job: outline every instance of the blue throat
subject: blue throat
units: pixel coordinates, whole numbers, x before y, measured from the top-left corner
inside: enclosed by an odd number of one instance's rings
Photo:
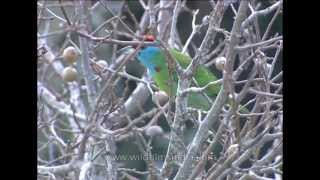
[[[159,47],[153,46],[149,46],[145,48],[144,49],[139,51],[137,58],[148,70],[148,71],[152,77],[156,72],[155,69],[156,65],[155,60],[156,62],[155,56],[161,51]]]

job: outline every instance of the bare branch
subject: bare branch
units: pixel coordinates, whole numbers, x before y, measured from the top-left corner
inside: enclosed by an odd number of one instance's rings
[[[275,10],[280,6],[282,5],[283,1],[281,0],[275,3],[271,6],[265,9],[253,12],[242,24],[242,28],[246,28],[256,17],[268,14]]]

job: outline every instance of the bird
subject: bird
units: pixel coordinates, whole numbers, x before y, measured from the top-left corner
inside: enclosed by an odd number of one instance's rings
[[[157,86],[160,90],[165,92],[169,96],[175,96],[177,92],[178,82],[178,73],[174,70],[170,72],[167,58],[165,50],[158,46],[152,45],[150,46],[145,46],[140,49],[137,54],[137,59],[147,70],[149,76],[151,76]],[[214,101],[220,91],[222,87],[221,83],[213,83],[209,85],[208,84],[215,81],[219,80],[215,74],[203,64],[198,64],[193,74],[193,85],[195,84],[200,87],[208,86],[202,93],[196,92],[189,92],[187,99],[189,108],[190,107],[198,109],[205,111],[209,111],[213,104],[212,102]],[[182,69],[186,69],[192,61],[192,58],[188,55],[174,48],[170,48],[169,51],[176,63],[180,65]],[[213,150],[214,158],[219,157],[222,150],[223,146],[225,140],[219,138],[218,144]],[[248,110],[240,105],[240,112],[248,113]],[[148,36],[144,39],[148,41],[153,41],[155,37]],[[213,137],[216,133],[217,127],[212,127]],[[231,105],[232,101],[228,99],[226,104]]]
[[[173,70],[172,77],[172,84],[170,84],[170,75],[168,65],[164,51],[160,47],[154,46],[148,46],[142,48],[138,53],[137,58],[140,63],[147,69],[148,73],[152,78],[155,82],[159,89],[167,93],[168,96],[175,95],[177,90],[177,85],[178,79],[177,72]],[[201,64],[195,69],[194,77],[196,84],[201,87],[206,86],[208,83],[219,80],[208,68]],[[210,100],[200,93],[191,92],[188,98],[188,105],[194,108],[205,110],[209,110],[211,106]],[[184,69],[190,64],[192,60],[191,57],[183,53],[176,49],[169,49],[170,52],[177,63]],[[206,95],[211,98],[216,97],[222,85],[216,84],[211,84],[205,91]]]
[[[165,52],[160,47],[154,46],[148,46],[141,48],[137,54],[137,58],[140,63],[146,68],[149,76],[151,76],[157,86],[160,90],[165,92],[169,96],[175,96],[177,92],[178,82],[178,75],[176,71],[169,73],[169,69]],[[196,92],[190,92],[187,97],[188,107],[194,108],[203,111],[209,111],[212,105],[212,102],[219,92],[222,85],[214,83],[208,86],[204,92],[206,95],[202,93]],[[200,63],[196,68],[194,73],[193,78],[198,86],[203,87],[211,82],[219,80],[210,70]],[[191,57],[183,53],[176,49],[169,49],[170,53],[173,57],[176,63],[180,64],[181,68],[186,69],[191,62],[192,61]],[[213,150],[214,154],[218,157],[219,153],[222,149],[222,141],[219,140],[219,144]],[[196,121],[192,118],[190,118],[192,122]],[[170,74],[173,77],[170,80]],[[208,100],[208,96],[212,101]],[[214,133],[217,130],[213,130]],[[194,124],[197,125],[197,123]]]

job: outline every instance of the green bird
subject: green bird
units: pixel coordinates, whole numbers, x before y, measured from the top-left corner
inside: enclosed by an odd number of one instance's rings
[[[175,95],[177,90],[178,82],[178,76],[176,70],[169,74],[169,69],[166,56],[164,51],[158,47],[154,46],[145,47],[138,52],[137,57],[138,61],[147,69],[150,76],[152,77],[159,89],[167,93],[167,95]],[[194,78],[196,84],[200,87],[206,86],[209,83],[217,80],[217,77],[211,72],[203,65],[198,65],[193,75],[193,80]],[[211,108],[212,104],[204,94],[200,93],[191,92],[188,96],[188,106],[199,109],[207,111]],[[170,49],[171,54],[177,63],[184,69],[186,69],[192,60],[188,55],[182,53],[175,49]],[[206,88],[205,93],[212,101],[216,97],[220,90],[221,86],[220,84],[212,84]],[[216,157],[218,157],[220,152],[223,148],[220,142],[213,150]],[[171,87],[170,85],[170,74],[172,77]]]
[[[150,76],[152,77],[159,89],[165,92],[170,96],[176,94],[178,78],[177,74],[174,70],[172,73],[172,90],[170,85],[170,75],[165,53],[159,47],[153,46],[148,46],[139,51],[137,57],[141,64],[146,67]],[[211,72],[203,65],[199,65],[196,69],[193,77],[194,77],[196,83],[199,87],[203,87],[209,83],[217,80],[217,77]],[[210,110],[211,104],[207,97],[200,93],[191,92],[188,97],[188,106],[204,110]],[[188,55],[182,53],[175,49],[171,49],[170,52],[175,60],[181,67],[185,69],[189,65],[192,60]],[[206,95],[212,98],[216,97],[222,85],[212,84],[205,91]],[[172,95],[170,92],[172,91]]]

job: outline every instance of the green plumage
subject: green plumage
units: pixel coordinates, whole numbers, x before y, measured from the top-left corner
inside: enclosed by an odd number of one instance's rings
[[[169,72],[168,65],[164,52],[157,47],[147,47],[140,52],[138,56],[139,61],[148,68],[149,73],[153,78],[160,90],[165,91],[170,96],[169,76]],[[214,74],[212,74],[204,65],[199,65],[195,71],[194,78],[198,86],[202,87],[213,81],[216,81],[217,79]],[[210,104],[207,98],[203,95],[199,93],[190,93],[188,100],[188,105],[192,107],[201,109],[205,110],[209,110]],[[170,52],[175,59],[177,63],[179,63],[181,67],[185,69],[189,65],[191,61],[190,57],[174,49],[170,50]],[[214,98],[218,93],[220,89],[220,85],[210,85],[205,92],[209,97]],[[177,94],[176,93],[177,85],[178,78],[175,70],[172,75],[173,81],[172,87],[173,95]]]

